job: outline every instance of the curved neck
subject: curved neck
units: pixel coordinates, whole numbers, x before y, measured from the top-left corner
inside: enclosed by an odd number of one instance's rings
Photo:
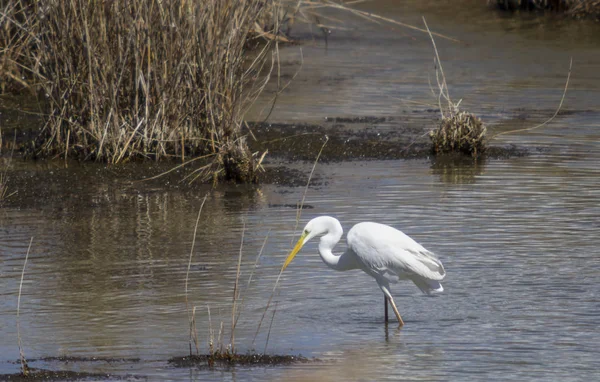
[[[348,250],[341,255],[335,255],[331,252],[334,247],[340,240],[343,233],[341,226],[339,224],[330,228],[327,234],[321,237],[318,249],[320,255],[324,263],[329,267],[338,271],[344,271],[358,268],[358,266],[352,252]]]

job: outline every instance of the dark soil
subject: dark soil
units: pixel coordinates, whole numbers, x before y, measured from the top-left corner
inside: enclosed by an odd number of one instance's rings
[[[92,357],[70,356],[60,356],[58,357],[45,357],[37,359],[29,359],[30,362],[42,361],[49,362],[78,363],[85,362],[95,362],[118,363],[136,363],[142,360],[139,358],[130,358]]]
[[[427,134],[434,123],[430,120],[430,126],[425,125],[405,124],[396,118],[364,117],[355,118],[329,118],[319,125],[315,124],[254,123],[249,126],[257,140],[249,142],[253,151],[269,151],[264,163],[270,163],[273,159],[285,162],[314,161],[327,136],[328,140],[320,158],[320,162],[332,162],[364,160],[424,159],[433,155],[430,142]],[[502,158],[527,155],[528,149],[514,146],[490,146],[481,157]],[[433,114],[436,110],[426,110],[425,114]]]
[[[35,369],[31,368],[30,373],[26,376],[20,373],[12,374],[0,374],[0,381],[69,381],[92,380],[131,380],[136,378],[129,376],[122,376],[110,374],[98,373],[92,373],[68,371],[56,371],[40,369]]]
[[[253,123],[250,128],[257,140],[249,139],[252,151],[269,151],[263,163],[264,171],[258,171],[258,183],[263,184],[274,184],[286,187],[305,187],[310,170],[306,165],[292,166],[299,163],[313,163],[327,136],[328,140],[320,159],[320,163],[363,160],[429,159],[444,162],[444,155],[433,155],[427,134],[436,117],[436,110],[424,110],[410,115],[411,122],[406,123],[404,117],[386,117],[328,118],[320,124]],[[205,164],[200,161],[176,168],[182,164],[176,161],[142,161],[108,166],[102,163],[56,160],[29,160],[25,162],[16,154],[8,170],[8,191],[17,190],[16,194],[2,201],[4,206],[26,206],[46,208],[54,204],[61,209],[61,200],[56,200],[56,190],[70,190],[63,197],[80,199],[90,204],[86,192],[100,189],[106,193],[123,195],[167,190],[185,192],[195,195],[203,195],[210,191],[211,185],[194,183],[195,170]],[[490,158],[505,158],[528,155],[530,149],[514,146],[489,146],[485,153],[477,158],[481,163]],[[311,180],[312,187],[324,184],[328,181],[315,175]],[[230,185],[237,188],[256,187],[255,185]],[[91,204],[89,208],[99,207]]]
[[[168,362],[173,366],[178,367],[213,367],[217,366],[221,367],[240,366],[268,366],[287,365],[295,363],[306,363],[311,361],[303,356],[281,355],[271,355],[250,353],[245,355],[233,354],[199,355],[188,356],[171,358]]]
[[[7,374],[0,374],[0,381],[69,381],[92,380],[140,380],[144,377],[129,375],[122,375],[106,373],[92,373],[79,371],[63,370],[52,370],[28,367],[29,372],[26,376],[21,373]],[[140,362],[140,358],[115,358],[68,356],[61,356],[59,357],[45,357],[37,359],[29,359],[28,363],[43,362],[60,362],[66,364],[96,363],[101,362],[109,364],[114,363],[135,363]],[[15,361],[14,364],[20,364],[20,361]]]

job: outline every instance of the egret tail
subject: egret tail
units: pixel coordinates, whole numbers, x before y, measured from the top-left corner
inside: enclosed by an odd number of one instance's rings
[[[442,285],[439,281],[433,280],[429,280],[421,278],[414,277],[412,280],[422,292],[428,294],[432,294],[439,293],[445,291]]]

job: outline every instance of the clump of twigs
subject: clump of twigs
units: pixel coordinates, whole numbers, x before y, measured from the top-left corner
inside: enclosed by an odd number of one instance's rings
[[[202,179],[209,179],[216,173],[218,177],[240,181],[253,181],[257,165],[247,146],[243,131],[243,115],[267,82],[264,67],[271,64],[269,44],[279,32],[257,29],[257,23],[278,24],[267,19],[278,16],[276,0],[217,0],[195,1],[186,0],[70,1],[9,0],[2,2],[0,40],[3,51],[0,61],[0,81],[3,89],[26,88],[38,95],[46,123],[30,151],[33,156],[66,156],[117,163],[137,158],[178,158],[185,162],[186,157],[203,156],[214,165],[204,167]],[[250,40],[263,40],[251,55],[247,54]]]
[[[434,38],[427,25],[424,17],[423,19],[424,23],[431,39],[435,54],[436,76],[438,92],[432,91],[437,98],[441,116],[441,121],[439,126],[428,133],[432,143],[432,151],[435,153],[442,153],[459,152],[469,155],[476,156],[484,151],[486,147],[485,141],[487,129],[483,123],[478,117],[471,113],[459,110],[459,106],[462,100],[459,100],[456,104],[452,102]],[[441,101],[444,100],[446,105]]]
[[[476,156],[485,150],[485,138],[487,129],[481,120],[473,114],[463,111],[458,111],[444,115],[438,128],[430,131],[429,135],[432,142],[433,150],[436,153],[460,152],[469,155]]]

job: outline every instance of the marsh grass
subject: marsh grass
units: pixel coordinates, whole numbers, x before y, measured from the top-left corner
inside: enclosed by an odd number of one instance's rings
[[[149,0],[113,1],[6,0],[0,6],[0,44],[3,53],[0,57],[1,91],[28,91],[37,96],[45,123],[37,139],[27,143],[27,152],[32,156],[89,159],[117,163],[139,158],[159,159],[176,158],[184,164],[200,163],[190,176],[190,180],[255,182],[265,153],[250,153],[246,140],[247,130],[242,118],[256,99],[277,67],[278,94],[286,87],[281,84],[279,60],[279,44],[290,40],[283,32],[299,20],[316,25],[323,31],[345,27],[343,21],[324,13],[323,9],[333,9],[378,23],[385,22],[423,32],[423,29],[351,8],[351,4],[325,0],[250,0],[241,2],[233,0],[177,0],[171,1]]]
[[[306,359],[301,357],[291,356],[267,356],[266,352],[274,320],[277,310],[277,302],[273,309],[263,352],[262,354],[251,353],[244,355],[236,352],[235,331],[242,312],[244,299],[241,293],[240,280],[242,274],[241,270],[243,254],[243,248],[246,226],[244,220],[241,237],[235,279],[232,294],[230,340],[228,344],[224,344],[225,329],[224,322],[220,320],[218,336],[215,343],[215,334],[210,307],[207,306],[209,326],[207,342],[208,354],[199,354],[199,343],[196,326],[196,316],[197,306],[192,306],[188,299],[189,287],[189,277],[198,227],[202,209],[207,197],[205,196],[197,216],[187,268],[185,283],[185,302],[189,325],[189,356],[170,359],[170,362],[180,365],[206,363],[210,366],[228,364],[243,364],[260,363],[264,364],[298,362]],[[325,147],[330,139],[324,136],[324,141],[312,167],[301,201],[299,201],[294,232],[297,229],[307,192],[318,162]],[[273,299],[277,292],[282,271],[280,271],[270,296],[257,327],[251,346],[254,347],[256,340]],[[246,290],[250,287],[253,276],[268,240],[270,234],[269,230],[264,240],[250,272],[246,286]],[[193,355],[193,343],[197,353]]]
[[[270,40],[264,37],[267,32],[275,37],[279,32],[266,30],[257,25],[276,25],[269,19],[279,13],[272,11],[278,5],[272,0],[212,0],[200,1],[184,0],[164,1],[156,0],[106,1],[10,0],[2,2],[0,45],[4,46],[0,66],[3,88],[27,88],[37,94],[45,112],[45,126],[30,151],[34,155],[75,157],[117,163],[136,158],[180,158],[183,162],[187,156],[208,155],[209,163],[200,174],[204,179],[215,178],[250,182],[255,179],[256,157],[249,152],[243,132],[243,117],[248,107],[261,91],[265,81],[259,81],[268,61]],[[247,54],[250,45],[259,39],[263,41],[251,54]]]

